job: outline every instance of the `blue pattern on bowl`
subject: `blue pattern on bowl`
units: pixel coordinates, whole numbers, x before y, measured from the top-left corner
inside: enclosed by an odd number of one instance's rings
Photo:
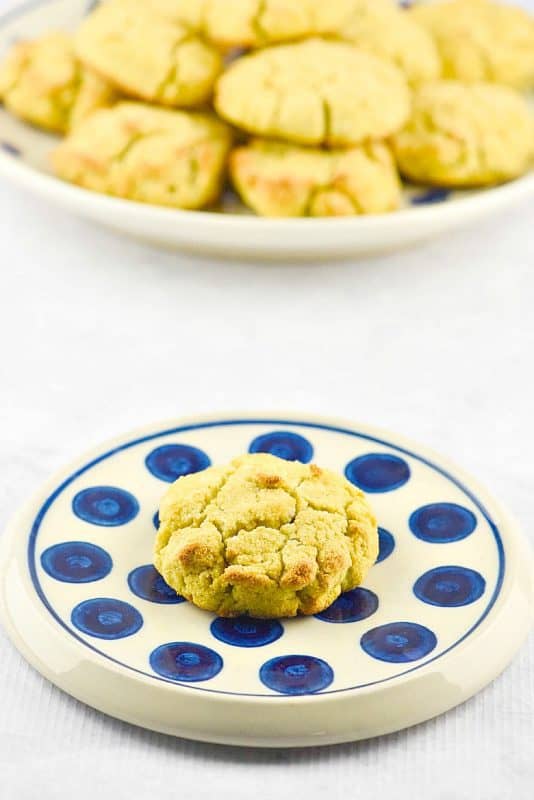
[[[139,504],[136,498],[128,491],[113,486],[95,486],[78,492],[72,502],[72,508],[75,515],[81,519],[93,525],[111,527],[124,525],[132,521],[137,515],[139,511]]]
[[[196,447],[180,444],[172,444],[158,447],[148,455],[145,462],[148,470],[157,478],[163,481],[171,483],[183,476],[201,471],[210,466],[211,462],[206,453]]]
[[[18,147],[11,143],[6,141],[0,141],[0,147],[2,150],[10,155],[17,157],[20,157],[22,154],[21,150]]]
[[[384,528],[380,527],[378,528],[379,546],[379,552],[376,563],[380,563],[388,558],[392,553],[395,548],[395,540],[392,534]]]
[[[72,624],[81,632],[93,637],[110,640],[119,639],[133,635],[139,631],[143,624],[143,619],[138,610],[128,603],[114,598],[94,598],[79,603],[73,610],[71,614]]]
[[[153,670],[159,675],[170,680],[184,682],[195,682],[209,680],[217,675],[223,668],[223,660],[220,655],[211,649],[191,642],[176,642],[160,645],[150,655],[150,664]]]
[[[255,438],[250,445],[249,450],[250,453],[268,453],[283,459],[291,461],[298,461],[304,463],[309,463],[313,456],[313,447],[309,441],[303,436],[287,431],[277,431],[264,434]]]
[[[361,645],[364,651],[373,658],[386,662],[401,663],[407,663],[421,659],[433,651],[437,644],[437,638],[434,632],[422,625],[411,622],[395,622],[376,627],[366,632],[361,639]]]
[[[57,580],[68,583],[86,583],[101,580],[111,572],[113,565],[110,555],[102,548],[87,542],[71,541],[51,546],[44,551],[41,556],[41,565],[48,575]]]
[[[232,619],[217,617],[211,624],[210,629],[213,636],[219,640],[227,644],[240,647],[261,647],[276,641],[284,634],[284,628],[278,620],[265,620],[242,617]]]
[[[326,689],[334,681],[334,672],[330,665],[322,659],[305,655],[288,655],[271,659],[262,665],[260,669],[260,679],[264,685],[276,692],[287,695],[304,695],[314,693]]]
[[[345,474],[348,480],[365,492],[372,493],[380,493],[392,491],[405,485],[411,477],[410,468],[405,460],[397,456],[384,453],[371,453],[359,457],[350,462],[345,469]]]
[[[470,604],[481,598],[485,591],[486,581],[477,571],[459,566],[441,566],[430,570],[420,577],[414,585],[414,594],[422,601],[429,604],[442,607],[458,607]]]
[[[348,623],[360,621],[366,619],[375,613],[379,605],[379,601],[377,595],[373,592],[367,589],[358,587],[343,594],[328,608],[316,615],[316,618],[327,622],[336,623]]]
[[[154,603],[165,604],[178,604],[186,601],[185,599],[176,593],[174,589],[168,585],[152,564],[147,564],[138,567],[131,571],[128,576],[128,584],[131,591],[139,597]]]
[[[409,521],[411,531],[417,538],[430,543],[438,543],[442,544],[459,541],[467,537],[473,533],[477,525],[476,517],[471,511],[455,503],[432,503],[418,509],[411,514]]]

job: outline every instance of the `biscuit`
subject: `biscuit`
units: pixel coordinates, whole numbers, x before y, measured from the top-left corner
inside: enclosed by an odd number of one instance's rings
[[[14,45],[0,69],[0,96],[6,108],[15,115],[37,126],[53,132],[64,133],[95,109],[113,104],[117,96],[110,84],[91,70],[83,67],[75,57],[71,37],[62,33],[53,33],[35,40],[18,42]]]
[[[499,183],[519,176],[528,169],[534,150],[534,129],[533,118],[524,98],[511,88],[490,83],[468,84],[452,81],[442,81],[424,85],[415,95],[413,115],[406,127],[393,138],[393,146],[401,172],[410,179],[420,182],[454,187],[473,186]]]
[[[378,556],[377,522],[362,492],[336,473],[310,465],[286,461],[267,454],[241,456],[227,466],[215,467],[181,478],[171,486],[162,500],[159,513],[160,525],[154,552],[154,564],[169,585],[200,608],[228,617],[245,614],[260,618],[292,617],[298,614],[315,614],[332,604],[340,594],[360,584]]]
[[[224,47],[242,47],[253,48],[316,35],[335,35],[341,32],[349,20],[367,12],[370,7],[386,10],[396,7],[394,0],[151,0],[151,8],[170,19],[180,21]]]
[[[218,113],[230,122],[252,134],[309,145],[350,146],[369,139],[386,137],[401,127],[410,114],[410,93],[403,75],[392,65],[346,43],[310,39],[303,42],[264,49],[236,60],[221,77],[216,85],[215,104]]]
[[[450,0],[446,2],[417,6],[408,13],[434,36],[443,62],[443,76],[469,82],[486,81],[506,84],[519,89],[526,89],[534,85],[534,18],[522,9],[485,0]]]
[[[385,212],[396,209],[400,201],[400,183],[395,164],[389,149],[381,143],[370,143],[350,149],[325,151],[263,140],[258,140],[247,146],[238,148],[231,154],[230,169],[232,180],[243,201],[260,215],[272,217],[327,216],[344,216]]]
[[[436,45],[431,34],[410,15],[396,8],[381,10],[369,3],[370,7],[367,13],[361,13],[351,16],[338,35],[357,46],[391,62],[401,69],[410,83],[416,84],[437,79],[441,74],[441,62]]]
[[[53,153],[53,164],[57,175],[67,181],[95,191],[141,202],[181,208],[195,209],[204,207],[216,201],[221,190],[226,159],[231,145],[230,129],[210,114],[171,110],[130,102],[121,102],[115,108],[97,111],[77,126]]]
[[[214,83],[222,67],[221,55],[216,49],[191,32],[186,26],[153,13],[150,5],[134,0],[111,0],[101,5],[82,23],[75,40],[77,54],[81,61],[100,73],[122,90],[125,94],[150,102],[173,107],[191,107],[202,104],[210,98]]]

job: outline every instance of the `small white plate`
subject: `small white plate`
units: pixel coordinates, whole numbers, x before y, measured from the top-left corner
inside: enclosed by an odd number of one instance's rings
[[[146,205],[101,195],[61,182],[50,174],[49,155],[57,140],[13,118],[0,107],[0,173],[22,186],[65,209],[126,234],[165,246],[223,257],[240,257],[262,259],[329,259],[392,251],[467,224],[534,194],[534,174],[528,175],[502,187],[468,192],[447,192],[442,190],[406,189],[403,208],[395,213],[372,216],[335,219],[264,219],[246,214],[230,196],[222,212],[189,212]],[[37,0],[24,4],[0,18],[0,58],[15,39],[32,37],[49,30],[74,28],[94,2],[87,0]]]
[[[184,420],[134,431],[88,453],[51,480],[12,522],[2,540],[0,591],[2,621],[16,646],[34,667],[63,690],[103,712],[144,727],[193,739],[242,745],[303,746],[341,742],[383,734],[426,720],[464,701],[498,675],[519,648],[533,621],[534,572],[531,551],[507,514],[475,482],[437,456],[394,435],[340,421],[287,416],[270,418],[245,414],[232,417]],[[316,617],[276,621],[222,620],[183,601],[161,579],[150,564],[159,499],[172,479],[251,450],[315,462],[339,471],[368,492],[380,522],[380,554],[363,587],[343,595],[331,608]]]

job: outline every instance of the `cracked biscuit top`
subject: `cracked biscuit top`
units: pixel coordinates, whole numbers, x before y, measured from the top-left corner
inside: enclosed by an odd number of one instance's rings
[[[406,127],[393,138],[393,145],[400,171],[407,177],[415,181],[453,187],[464,187],[494,184],[515,178],[527,171],[534,155],[534,120],[527,103],[521,95],[509,87],[489,83],[465,84],[455,81],[440,81],[424,85],[415,95],[413,114]]]
[[[400,202],[400,183],[395,163],[390,150],[385,144],[374,142],[343,150],[323,150],[264,140],[255,140],[251,144],[234,149],[230,161],[230,171],[233,183],[244,202],[260,215],[273,217],[324,216],[345,216],[386,212],[396,209]]]
[[[300,43],[271,47],[236,60],[220,78],[216,87],[215,106],[220,115],[232,123],[250,133],[310,145],[349,146],[370,139],[386,137],[400,128],[408,117],[410,109],[410,93],[402,73],[394,66],[343,42],[310,39]]]
[[[231,133],[227,126],[212,114],[165,109],[134,102],[121,102],[111,109],[99,110],[78,125],[72,133],[62,142],[53,155],[53,164],[57,175],[65,180],[95,191],[141,202],[190,209],[202,208],[216,201],[221,190],[226,159],[231,143]]]
[[[311,36],[340,34],[349,23],[366,14],[370,8],[386,11],[396,7],[394,0],[151,0],[152,9],[170,19],[184,23],[194,30],[200,32],[212,41],[224,47],[258,47]]]
[[[525,89],[534,86],[534,18],[525,10],[509,5],[488,0],[450,0],[446,2],[418,5],[408,12],[411,17],[426,28],[435,38],[443,63],[443,77],[467,81],[486,81],[507,84],[519,89]]]
[[[438,79],[441,75],[441,63],[436,45],[430,33],[409,14],[395,7],[385,9],[369,2],[367,12],[352,15],[339,32],[339,37],[377,56],[393,63],[403,72],[409,82],[416,85],[422,82]]]
[[[171,486],[162,500],[159,512],[160,526],[155,545],[154,564],[169,585],[200,608],[228,617],[247,615],[260,618],[290,617],[299,614],[315,614],[331,605],[340,594],[359,585],[376,559],[378,552],[377,527],[375,517],[362,492],[336,473],[310,465],[286,461],[266,453],[238,457],[227,466],[210,468],[202,472],[182,477]]]
[[[83,67],[75,57],[73,44],[70,35],[58,32],[32,40],[17,42],[9,52],[7,58],[0,68],[0,98],[11,113],[35,125],[54,132],[64,133],[95,109],[112,104],[116,99],[116,93],[108,82],[91,70]]]
[[[153,13],[150,4],[129,0],[110,0],[98,7],[82,24],[76,36],[76,51],[81,61],[97,71],[130,96],[163,105],[178,107],[190,107],[202,104],[209,99],[216,79],[222,67],[221,55],[213,46],[205,42],[184,25]]]

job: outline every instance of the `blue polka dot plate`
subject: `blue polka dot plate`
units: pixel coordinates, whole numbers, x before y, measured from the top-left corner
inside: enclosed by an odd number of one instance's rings
[[[465,700],[496,677],[517,651],[533,622],[533,562],[529,548],[509,516],[475,482],[439,457],[394,435],[336,420],[243,416],[180,421],[136,431],[95,449],[56,476],[17,516],[2,539],[0,579],[1,615],[12,640],[31,664],[60,688],[101,711],[141,726],[199,740],[265,746],[300,746],[340,742],[383,734],[426,720]],[[331,607],[314,617],[285,620],[223,619],[193,607],[167,585],[150,564],[159,500],[171,481],[246,452],[272,452],[281,458],[315,462],[338,471],[367,492],[379,519],[380,553],[363,586],[341,596]]]
[[[223,257],[266,259],[329,259],[391,251],[435,236],[503,209],[513,203],[534,195],[534,173],[499,188],[460,192],[437,189],[405,187],[402,209],[394,213],[347,218],[301,219],[268,219],[251,216],[231,192],[226,193],[219,212],[193,212],[146,205],[94,193],[60,181],[51,175],[50,153],[57,143],[56,139],[13,118],[0,107],[0,174],[66,211],[110,227],[124,234],[166,246]],[[95,0],[29,0],[0,17],[0,59],[15,39],[29,38],[54,29],[74,29],[83,17],[95,4]]]

